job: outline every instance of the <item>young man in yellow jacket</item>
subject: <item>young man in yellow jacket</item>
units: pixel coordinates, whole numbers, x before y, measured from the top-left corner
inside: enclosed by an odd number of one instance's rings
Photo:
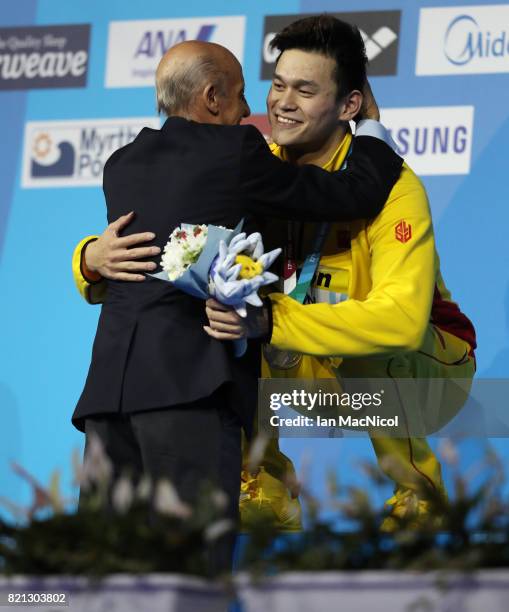
[[[304,353],[297,366],[283,372],[263,363],[264,375],[297,378],[373,377],[472,378],[474,367],[475,336],[471,324],[451,300],[440,274],[427,198],[422,184],[409,168],[405,167],[379,218],[332,226],[325,243],[310,297],[313,304],[301,305],[288,296],[277,294],[270,295],[272,320],[271,343],[278,348]],[[282,31],[273,43],[281,51],[268,99],[274,154],[298,164],[313,163],[331,171],[341,169],[348,153],[351,137],[348,125],[338,119],[342,107],[355,91],[354,84],[365,75],[365,57],[363,47],[346,43],[344,25],[333,17],[323,17],[300,20]],[[371,438],[381,466],[396,483],[396,495],[390,500],[395,515],[399,516],[410,509],[417,515],[426,513],[426,501],[420,492],[426,487],[443,490],[439,463],[424,438]],[[229,339],[246,333],[244,323],[217,305],[210,304],[208,310],[211,321],[210,333],[219,339]],[[293,226],[292,231],[297,259],[301,260],[308,254],[313,228]],[[110,259],[114,272],[132,280],[136,278],[136,263],[124,263],[129,255],[119,249]],[[273,442],[262,464],[273,467],[273,473],[292,467]],[[78,247],[75,257],[75,276],[83,291],[99,292],[101,283],[92,288],[78,269],[82,251]],[[255,482],[252,508],[262,505],[263,498]],[[150,246],[131,254],[143,258]],[[287,527],[297,526],[290,518]],[[129,218],[118,222],[119,229]]]
[[[274,293],[269,296],[271,329],[250,330],[252,336],[270,333],[271,346],[304,354],[293,368],[278,371],[265,364],[265,375],[293,378],[358,378],[471,379],[475,370],[474,350],[476,346],[474,327],[453,301],[441,277],[428,201],[423,185],[411,169],[405,166],[380,215],[374,219],[333,225],[329,231],[309,295],[310,304],[301,304],[287,295]],[[337,24],[333,17],[302,19],[286,27],[272,43],[280,52],[268,100],[274,154],[297,163],[314,163],[330,171],[339,170],[345,162],[352,139],[348,126],[334,120],[339,104],[333,94],[345,83],[335,83],[335,75],[347,66],[358,70],[363,59],[359,51],[351,48],[345,53],[335,35]],[[439,463],[424,437],[371,437],[381,467],[396,483],[395,496],[388,501],[395,516],[414,515],[417,520],[428,512],[427,492],[432,489],[446,496]],[[236,338],[248,332],[250,325],[219,305],[210,302],[208,309],[211,326],[209,333],[220,340]],[[466,397],[464,391],[437,399],[442,402],[443,420],[450,419],[460,408]],[[310,251],[311,232],[309,224],[292,232],[300,236],[300,244],[295,240],[296,257],[302,260]],[[382,528],[392,529],[397,523],[389,516]]]

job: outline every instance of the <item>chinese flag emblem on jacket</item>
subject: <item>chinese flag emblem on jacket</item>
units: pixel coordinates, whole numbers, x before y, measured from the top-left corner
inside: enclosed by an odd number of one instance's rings
[[[412,228],[410,224],[408,224],[402,219],[395,227],[395,238],[402,243],[408,242],[412,237]]]

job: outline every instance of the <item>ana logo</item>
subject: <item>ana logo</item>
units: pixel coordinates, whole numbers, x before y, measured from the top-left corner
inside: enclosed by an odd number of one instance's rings
[[[412,237],[412,228],[410,224],[408,224],[402,219],[395,227],[395,238],[402,243],[408,242]]]
[[[370,62],[368,69],[369,75],[391,75],[396,74],[397,68],[398,40],[400,29],[401,11],[363,11],[361,12],[335,13],[331,15],[358,27],[365,44],[367,56]],[[274,65],[280,52],[270,48],[270,44],[277,33],[293,22],[307,16],[300,14],[291,15],[273,15],[265,17],[264,30],[262,45],[262,55],[261,78],[267,80],[272,79]]]
[[[156,68],[163,54],[174,45],[189,40],[197,40],[221,44],[231,50],[241,63],[243,58],[245,22],[245,16],[229,16],[227,17],[209,17],[155,20],[117,21],[110,23],[106,66],[106,87],[153,87]]]
[[[22,185],[26,188],[41,187],[76,186],[92,186],[101,185],[104,164],[110,155],[117,149],[131,142],[144,126],[159,128],[159,118],[147,118],[121,119],[42,122],[30,122],[26,124],[23,163]]]
[[[72,144],[65,140],[57,144],[54,143],[50,135],[46,132],[36,132],[33,138],[31,166],[31,176],[35,178],[44,177],[65,177],[72,176],[74,170],[75,156],[75,150]]]
[[[188,40],[190,33],[184,29],[174,30],[170,29],[166,31],[161,30],[157,31],[146,31],[143,35],[136,49],[134,56],[135,58],[141,56],[161,58],[168,49],[177,44]],[[216,28],[214,24],[202,25],[193,39],[209,43]]]
[[[462,74],[509,72],[509,5],[490,5],[492,6],[463,7],[462,11],[455,8],[421,9],[418,43],[416,71],[418,75]]]

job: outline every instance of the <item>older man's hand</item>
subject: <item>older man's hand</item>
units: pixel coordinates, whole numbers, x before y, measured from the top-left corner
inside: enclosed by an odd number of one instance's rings
[[[363,100],[361,108],[359,113],[354,120],[358,121],[364,119],[370,119],[378,121],[380,120],[380,113],[379,108],[375,99],[370,85],[366,79],[362,92],[363,96]]]
[[[119,237],[119,232],[132,221],[134,212],[120,217],[109,225],[99,238],[87,245],[84,255],[85,264],[88,270],[99,273],[102,277],[113,280],[130,281],[143,281],[146,277],[139,272],[151,272],[158,266],[153,262],[144,262],[138,260],[158,255],[162,249],[156,246],[133,247],[153,240],[156,236],[151,232],[138,233],[123,237]]]
[[[209,326],[204,326],[204,329],[209,336],[219,340],[237,340],[243,338],[257,338],[268,335],[269,331],[269,318],[267,310],[267,306],[255,307],[248,305],[246,318],[240,317],[232,307],[226,306],[211,298],[206,301],[206,311],[209,321]]]
[[[244,325],[245,320],[240,317],[232,307],[226,306],[212,298],[206,300],[206,313],[209,320],[209,326],[204,326],[204,329],[208,335],[219,340],[235,340],[243,338],[247,336],[246,329]]]

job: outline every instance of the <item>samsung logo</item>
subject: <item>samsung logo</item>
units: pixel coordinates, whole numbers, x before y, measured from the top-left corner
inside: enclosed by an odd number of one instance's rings
[[[405,162],[419,175],[430,175],[465,174],[470,171],[474,110],[472,106],[438,107],[396,108],[382,110],[381,119],[384,124],[389,129],[398,149],[398,153],[405,158]]]
[[[405,156],[411,153],[417,155],[434,154],[446,154],[450,152],[460,154],[466,151],[468,144],[468,138],[469,132],[467,126],[460,125],[453,128],[447,126],[425,127],[403,127],[395,131],[389,130],[393,139],[397,145],[399,154]]]

